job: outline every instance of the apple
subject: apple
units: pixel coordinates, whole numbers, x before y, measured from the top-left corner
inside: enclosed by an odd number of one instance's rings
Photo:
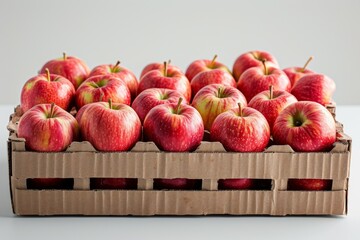
[[[46,68],[46,74],[40,74],[28,80],[24,85],[22,89],[21,96],[21,107],[24,112],[27,111],[34,106],[38,104],[49,103],[54,103],[65,110],[70,110],[72,106],[72,102],[75,95],[75,90],[73,86],[70,81],[61,76],[52,74]]]
[[[254,96],[249,103],[248,106],[253,108],[257,110],[262,113],[268,122],[270,127],[270,132],[272,132],[273,126],[276,119],[281,111],[291,104],[298,101],[293,95],[286,91],[277,90],[279,91],[273,91],[273,86],[271,85],[269,90],[261,92]]]
[[[96,67],[90,72],[89,77],[100,75],[112,75],[116,77],[117,77],[125,82],[130,91],[132,100],[135,99],[136,95],[137,95],[138,81],[136,77],[133,72],[126,68],[122,66],[120,66],[120,61],[116,61],[118,62],[115,64],[110,64],[100,65]]]
[[[312,191],[322,191],[331,190],[332,188],[332,180],[324,179],[289,179],[288,181],[288,185],[287,190],[293,190]]]
[[[116,77],[112,75],[99,75],[91,77],[84,81],[82,85],[76,90],[75,100],[77,108],[79,109],[83,106],[90,103],[95,102],[100,102],[104,101],[105,102],[111,99],[115,103],[123,103],[127,105],[131,105],[131,95],[129,90],[125,82]]]
[[[175,90],[168,89],[162,88],[151,88],[143,91],[137,96],[132,104],[132,107],[138,115],[142,123],[143,123],[144,120],[148,112],[155,106],[167,103],[177,103],[180,97],[184,98],[185,97],[184,96]],[[184,104],[188,104],[186,100],[184,99]]]
[[[244,190],[251,189],[255,186],[254,185],[253,179],[245,178],[239,178],[235,179],[219,179],[218,182],[218,190]]]
[[[137,179],[135,178],[93,178],[89,181],[91,181],[90,185],[91,185],[90,189],[137,189]]]
[[[237,87],[245,96],[248,102],[257,94],[263,91],[268,90],[269,86],[272,85],[275,91],[280,90],[286,91],[290,91],[291,87],[290,81],[285,73],[281,70],[277,68],[269,66],[264,62],[262,67],[255,67],[248,69],[240,76]]]
[[[294,86],[298,79],[302,78],[301,77],[311,73],[316,73],[309,69],[307,69],[307,67],[308,65],[313,58],[312,55],[307,61],[303,67],[291,67],[283,69],[284,73],[285,72],[289,79],[292,87]]]
[[[53,103],[51,104],[39,104],[26,111],[20,118],[18,126],[18,137],[26,139],[25,143],[26,149],[35,151],[50,152],[56,152],[65,150],[70,145],[72,141],[77,140],[79,129],[78,123],[72,115]]]
[[[218,56],[216,54],[212,60],[203,59],[205,60],[196,60],[191,63],[188,67],[185,73],[186,76],[190,82],[198,73],[215,69],[222,69],[222,70],[231,74],[230,70],[223,64],[219,62],[216,61],[216,60]]]
[[[73,179],[63,178],[32,178],[28,179],[27,180],[26,185],[27,183],[27,189],[39,189],[37,190],[46,189],[73,189],[73,185],[74,185]]]
[[[240,152],[260,152],[264,150],[270,139],[270,131],[269,126],[265,118],[261,113],[254,109],[249,107],[242,107],[240,103],[237,108],[232,109],[220,114],[214,121],[210,131],[210,136],[212,141],[219,141],[227,151]]]
[[[164,63],[156,62],[152,63],[151,63],[146,66],[145,66],[140,75],[140,79],[147,73],[153,70],[157,70],[164,71]],[[168,60],[167,65],[167,69],[171,69],[180,73],[183,73],[181,69],[180,68],[176,66],[171,64],[171,60]]]
[[[331,103],[333,94],[335,91],[336,86],[334,81],[330,78],[322,74],[307,74],[298,80],[292,88],[291,93],[300,101],[312,101],[317,102],[324,105]]]
[[[60,75],[68,79],[74,86],[76,90],[80,85],[88,76],[90,72],[90,70],[87,66],[81,59],[71,56],[67,56],[66,53],[63,53],[63,57],[61,58],[51,60],[44,64],[44,65],[40,71],[40,73],[46,73],[46,69],[49,69],[50,72],[54,74]]]
[[[158,179],[154,179],[154,186],[153,188],[157,190],[166,189],[186,190],[192,190],[199,189],[198,182],[200,182],[196,179],[192,179],[180,178],[168,179],[160,178]]]
[[[274,123],[273,130],[273,136],[275,144],[289,144],[295,151],[304,152],[311,152],[326,151],[330,149],[336,140],[336,128],[334,119],[328,110],[323,106],[318,103],[309,101],[299,101],[290,105],[281,112]]]
[[[143,126],[144,137],[150,141],[153,141],[160,150],[176,152],[182,152],[195,150],[200,144],[203,138],[204,130],[203,122],[201,116],[196,109],[188,105],[181,104],[183,98],[179,98],[178,104],[165,104],[159,105],[150,110],[150,111],[145,118]]]
[[[261,67],[263,66],[263,62],[266,62],[268,66],[271,66],[275,68],[279,68],[279,65],[276,59],[269,53],[264,51],[260,51],[256,50],[258,51],[251,51],[243,54],[238,57],[235,61],[233,67],[233,75],[236,81],[238,81],[241,75],[248,69],[254,67]]]
[[[107,102],[97,102],[86,105],[84,110],[80,109],[81,113],[77,117],[80,127],[83,139],[90,142],[97,150],[110,152],[115,151],[126,151],[132,148],[140,138],[141,134],[141,122],[135,111],[130,106],[120,103],[112,103],[111,99]]]
[[[202,88],[195,96],[192,102],[192,106],[197,109],[203,119],[205,130],[210,130],[213,123],[216,117],[220,114],[230,109],[237,107],[240,102],[243,106],[247,106],[247,102],[243,94],[237,89],[233,87],[220,84],[212,84]]]
[[[184,96],[187,101],[190,102],[191,96],[191,88],[190,84],[188,80],[184,74],[172,68],[168,68],[168,63],[164,61],[164,66],[163,70],[161,69],[153,70],[148,72],[141,78],[138,89],[138,94],[139,94],[146,89],[153,88],[161,88],[172,89],[177,91]]]
[[[199,90],[208,85],[213,84],[220,84],[228,86],[235,87],[236,89],[236,83],[232,75],[229,73],[221,69],[213,69],[215,70],[211,70],[198,73],[192,80],[191,83],[191,91],[193,96],[195,96],[199,91]]]

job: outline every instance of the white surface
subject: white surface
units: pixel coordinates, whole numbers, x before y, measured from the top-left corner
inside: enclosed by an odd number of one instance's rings
[[[211,58],[216,52],[219,56],[218,60],[231,67],[235,59],[243,52],[257,49],[270,51],[278,60],[281,67],[302,66],[310,55],[314,55],[315,59],[308,67],[315,71],[325,73],[334,79],[337,85],[337,90],[334,97],[338,104],[360,104],[360,99],[357,92],[360,87],[358,74],[360,50],[360,0],[275,0],[271,1],[261,0],[170,0],[108,0],[104,1],[88,0],[33,0],[29,1],[19,0],[0,0],[0,58],[1,80],[12,83],[0,89],[0,104],[14,104],[19,102],[20,90],[24,83],[38,71],[47,60],[62,56],[63,51],[82,58],[91,68],[99,64],[112,63],[119,59],[123,65],[133,70],[138,77],[144,65],[154,61],[163,61],[169,59],[184,70],[193,60],[201,58]]]
[[[13,110],[13,106],[0,105],[0,149],[1,153],[0,166],[0,239],[26,239],[30,240],[49,239],[124,239],[128,240],[135,239],[232,239],[284,239],[288,240],[305,239],[333,239],[342,240],[349,239],[360,240],[359,228],[360,224],[359,162],[360,152],[360,128],[359,124],[360,114],[360,106],[339,106],[337,110],[337,119],[345,125],[345,132],[353,138],[353,150],[351,168],[349,203],[349,215],[342,217],[302,217],[236,216],[180,217],[18,217],[13,215],[11,209],[8,185],[8,169],[6,149],[7,131],[5,127],[10,114]]]

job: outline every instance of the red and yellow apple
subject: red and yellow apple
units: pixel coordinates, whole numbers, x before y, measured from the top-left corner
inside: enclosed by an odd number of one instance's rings
[[[140,75],[140,79],[146,74],[151,71],[153,70],[157,70],[164,71],[164,63],[156,62],[148,64],[144,67]],[[176,71],[183,74],[182,70],[178,67],[174,65],[172,65],[170,60],[168,60],[167,63],[167,69],[172,69],[170,70]]]
[[[308,65],[313,58],[314,57],[310,57],[307,61],[303,67],[291,67],[283,69],[283,70],[288,77],[291,83],[292,88],[293,87],[297,81],[299,79],[307,74],[316,73],[309,69],[307,69],[307,67]]]

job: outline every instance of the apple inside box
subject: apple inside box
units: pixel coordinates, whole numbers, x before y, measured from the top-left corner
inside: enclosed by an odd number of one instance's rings
[[[195,215],[221,214],[242,215],[347,215],[348,184],[351,150],[351,140],[343,131],[342,124],[337,124],[338,139],[330,152],[295,152],[287,145],[270,145],[262,152],[252,153],[226,152],[220,142],[211,142],[204,140],[194,152],[183,152],[179,153],[159,151],[153,142],[138,142],[129,152],[97,152],[89,142],[73,142],[65,152],[36,152],[26,151],[24,139],[18,138],[16,134],[18,115],[16,111],[11,117],[8,127],[10,134],[8,143],[9,173],[13,212],[18,215]],[[178,187],[175,191],[171,184]],[[301,189],[302,183],[306,189]]]

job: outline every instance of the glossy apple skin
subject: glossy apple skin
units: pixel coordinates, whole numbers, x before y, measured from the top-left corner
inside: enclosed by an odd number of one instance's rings
[[[150,110],[150,111],[145,118],[143,126],[144,136],[147,140],[154,142],[160,150],[176,152],[183,152],[195,150],[200,144],[203,138],[204,130],[203,122],[201,116],[196,109],[188,105],[180,105],[178,113],[175,112],[177,104],[162,104],[164,105],[159,105]]]
[[[72,141],[77,140],[79,133],[79,127],[77,121],[72,115],[61,108],[55,105],[52,118],[50,116],[51,104],[39,104],[29,110],[20,118],[18,126],[18,137],[26,139],[25,145],[27,150],[46,152],[57,152],[65,150],[69,146]]]
[[[252,108],[246,107],[242,109],[242,114],[240,114],[238,107],[227,111],[221,114],[215,119],[210,132],[211,141],[218,141],[223,144],[224,148],[228,151],[239,152],[260,152],[264,150],[270,139],[270,128],[264,116],[259,112]]]
[[[87,79],[90,72],[90,70],[83,60],[80,59],[72,56],[68,56],[64,59],[65,58],[60,58],[51,60],[44,64],[45,65],[41,68],[40,73],[46,73],[46,68],[48,68],[50,72],[50,73],[60,75],[68,79],[74,86],[76,90],[84,80]]]
[[[170,68],[167,72],[167,76],[165,76],[163,70],[154,70],[150,71],[143,76],[140,81],[138,90],[138,94],[139,94],[146,89],[153,88],[163,88],[175,90],[182,94],[189,103],[191,99],[191,88],[190,84],[188,80],[184,74],[176,70]]]
[[[131,98],[132,100],[136,98],[138,85],[139,84],[137,79],[133,72],[125,67],[121,66],[116,66],[115,68],[114,64],[106,64],[104,65],[100,65],[94,68],[90,73],[89,77],[100,75],[112,75],[124,81],[129,89],[129,90],[131,94]]]
[[[257,110],[262,113],[268,122],[270,127],[270,132],[272,133],[273,126],[276,119],[282,110],[291,104],[297,102],[297,99],[293,95],[286,91],[273,91],[273,97],[274,98],[270,99],[270,91],[268,90],[259,93],[252,98],[248,105],[248,106]]]
[[[273,131],[273,136],[275,144],[289,144],[295,151],[304,152],[317,152],[326,151],[330,149],[336,140],[336,128],[334,119],[326,108],[318,103],[309,101],[300,101],[290,105],[280,113],[274,124]]]
[[[91,179],[91,189],[137,189],[137,179],[131,178],[93,178],[95,179]]]
[[[270,85],[272,85],[274,90],[278,90],[289,91],[291,90],[291,85],[289,80],[286,74],[282,70],[272,67],[267,67],[267,74],[266,74],[263,66],[261,67],[257,67],[251,68],[245,71],[241,76],[238,81],[237,88],[243,93],[249,103],[253,97],[257,94],[263,91],[268,90]]]
[[[204,87],[211,84],[222,84],[228,86],[235,87],[236,89],[236,83],[233,77],[230,73],[226,72],[221,69],[215,69],[208,71],[204,71],[198,74],[192,79],[191,84],[191,90],[194,97],[203,87]]]
[[[155,63],[151,63],[145,66],[140,75],[140,79],[146,74],[151,71],[154,70],[159,70],[163,72],[164,70],[164,63],[153,62]],[[166,67],[168,67],[168,69],[173,69],[171,70],[176,71],[183,74],[182,70],[178,67],[174,65],[170,64]]]
[[[288,185],[287,190],[295,190],[300,191],[298,190],[307,191],[322,191],[331,190],[332,186],[332,182],[331,180],[323,179],[289,179],[288,181]]]
[[[238,81],[243,72],[244,72],[248,69],[254,67],[262,67],[263,63],[261,62],[265,61],[266,62],[268,66],[272,66],[279,69],[279,65],[277,61],[274,56],[273,56],[268,52],[256,50],[258,51],[251,51],[243,54],[238,57],[235,61],[233,67],[233,75],[236,81]]]
[[[35,178],[33,179],[28,179],[27,182],[27,189],[72,189],[73,187],[73,183],[72,179],[56,178]]]
[[[94,102],[100,102],[102,101],[107,102],[110,98],[113,103],[123,103],[127,105],[131,105],[131,95],[129,90],[125,82],[114,76],[110,75],[98,75],[89,78],[85,81],[83,83],[76,91],[75,99],[76,105],[78,109],[87,104]]]
[[[200,114],[203,120],[205,129],[210,131],[212,125],[216,117],[220,114],[230,109],[238,107],[238,103],[241,103],[244,107],[248,104],[243,94],[237,89],[233,87],[220,84],[212,84],[202,88],[196,95],[192,101],[192,105]]]
[[[162,178],[160,179],[154,179],[154,189],[160,190],[163,189],[170,189],[185,190],[189,190],[196,189],[196,183],[197,183],[196,179],[177,178],[171,179],[166,179]]]
[[[251,189],[254,185],[253,180],[248,178],[240,178],[236,179],[219,179],[218,182],[218,189],[221,190],[244,190]]]
[[[21,96],[21,107],[24,112],[28,110],[37,104],[54,103],[65,110],[70,110],[72,106],[75,94],[75,90],[73,86],[70,81],[61,76],[53,74],[50,74],[50,81],[48,81],[46,74],[40,74],[28,80],[24,85],[22,89]]]
[[[220,69],[231,74],[231,72],[224,64],[217,61],[216,60],[213,64],[212,61],[213,60],[204,59],[202,60],[196,60],[191,63],[188,67],[185,73],[185,74],[189,81],[191,81],[197,74],[201,72],[208,71],[215,69]]]
[[[143,91],[137,96],[132,104],[132,107],[138,115],[142,123],[143,123],[144,120],[149,111],[156,106],[159,105],[167,103],[177,103],[179,99],[180,98],[184,98],[183,102],[184,104],[188,104],[188,103],[182,94],[181,94],[175,90],[160,88],[151,88]]]
[[[302,77],[306,75],[315,73],[315,72],[309,69],[305,69],[304,71],[303,67],[290,67],[283,69],[283,70],[288,77],[291,83],[291,87],[293,87],[298,80]]]
[[[89,141],[97,150],[110,152],[115,151],[126,151],[132,148],[140,138],[141,134],[141,122],[135,111],[130,106],[119,103],[112,103],[112,108],[109,107],[109,103],[105,102],[95,102],[84,106],[84,110],[80,109],[79,113],[76,117],[79,123],[83,140]]]
[[[331,103],[333,94],[335,92],[336,86],[332,79],[322,74],[309,74],[299,79],[293,87],[291,93],[300,101],[312,101],[317,102],[324,105]]]

